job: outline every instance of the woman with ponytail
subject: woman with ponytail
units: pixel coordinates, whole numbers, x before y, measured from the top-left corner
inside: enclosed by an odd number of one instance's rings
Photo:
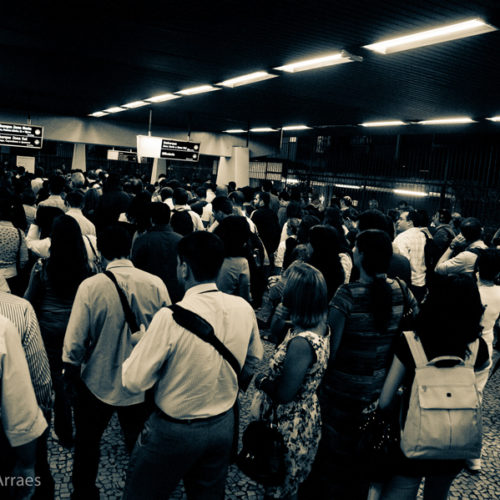
[[[323,419],[323,435],[314,467],[305,489],[312,498],[333,498],[366,499],[369,485],[369,478],[357,460],[356,453],[363,410],[377,401],[393,356],[393,348],[400,331],[400,324],[404,310],[417,312],[418,307],[416,301],[403,282],[388,279],[386,274],[392,254],[392,244],[387,234],[380,230],[367,230],[358,234],[354,251],[354,264],[359,270],[360,277],[357,282],[341,285],[330,303],[328,322],[332,331],[331,350],[327,371],[320,387],[319,397]]]

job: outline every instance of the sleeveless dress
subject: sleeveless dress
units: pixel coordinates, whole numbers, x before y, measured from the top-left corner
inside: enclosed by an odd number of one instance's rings
[[[314,350],[316,357],[315,361],[306,373],[299,391],[291,402],[277,406],[278,427],[283,437],[287,450],[286,462],[287,466],[287,474],[284,483],[278,487],[266,488],[266,494],[275,498],[281,498],[297,492],[299,486],[308,476],[315,458],[321,436],[321,417],[319,403],[316,392],[327,366],[330,348],[330,335],[322,336],[309,331],[297,333],[290,330],[270,361],[268,377],[272,380],[276,379],[282,371],[287,351],[288,343],[297,336],[305,338]],[[264,397],[261,407],[261,414],[265,413],[272,402],[264,392]]]

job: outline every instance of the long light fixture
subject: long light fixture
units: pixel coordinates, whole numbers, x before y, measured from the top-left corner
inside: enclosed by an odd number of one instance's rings
[[[229,129],[222,132],[227,133],[246,133],[247,131],[243,129]]]
[[[349,189],[358,190],[362,189],[362,187],[357,185],[339,184],[334,184],[334,186],[343,189]]]
[[[233,88],[248,84],[254,83],[274,78],[278,76],[278,75],[268,73],[265,71],[260,71],[245,75],[244,75],[223,81],[217,85],[226,87]]]
[[[404,122],[399,120],[393,120],[391,121],[383,121],[365,122],[360,124],[361,126],[366,127],[376,127],[393,126],[397,126],[406,125],[408,124]]]
[[[436,125],[459,124],[463,124],[474,123],[476,122],[469,117],[448,117],[450,118],[445,118],[426,120],[416,122],[417,124],[422,125]]]
[[[174,93],[167,93],[158,95],[145,99],[145,100],[152,103],[159,103],[164,102],[170,100],[181,98],[181,96],[173,94]]]
[[[140,101],[135,101],[125,104],[122,105],[122,107],[129,109],[133,109],[148,105],[149,103],[145,101],[139,100]]]
[[[202,85],[200,86],[184,89],[175,93],[185,95],[193,95],[220,90],[222,90],[218,87],[215,87],[211,85]]]
[[[109,115],[108,114],[108,113],[102,111],[99,111],[92,113],[87,116],[90,116],[99,118],[105,116]]]
[[[117,106],[114,106],[104,110],[105,113],[116,113],[121,112],[126,110],[125,108]]]
[[[427,193],[418,191],[407,190],[403,189],[392,189],[395,194],[411,196],[420,197],[427,197]]]
[[[500,122],[500,115],[498,115],[493,117],[487,118],[487,119],[494,122]]]
[[[357,61],[361,61],[362,57],[354,56],[344,51],[341,51],[321,57],[298,61],[282,66],[274,68],[274,69],[285,72],[293,73],[335,65]]]
[[[480,19],[476,18],[461,22],[415,33],[408,35],[382,41],[372,44],[364,46],[364,48],[383,54],[389,54],[424,46],[453,40],[485,33],[497,30],[497,28],[486,23]]]
[[[306,130],[311,129],[311,127],[304,125],[293,125],[289,126],[286,126],[282,127],[282,130],[285,131],[295,131]]]
[[[250,131],[251,132],[258,132],[256,133],[265,132],[275,132],[278,130],[268,127],[259,127],[255,128],[251,128]]]

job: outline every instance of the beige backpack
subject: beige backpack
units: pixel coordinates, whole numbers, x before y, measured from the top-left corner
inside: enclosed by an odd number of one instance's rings
[[[422,459],[456,459],[475,458],[480,456],[482,433],[481,404],[474,371],[474,365],[477,355],[479,339],[469,345],[470,354],[465,361],[455,356],[444,356],[428,361],[419,338],[412,332],[404,332],[416,366],[414,382],[412,386],[409,407],[404,427],[401,432],[401,449],[407,458]],[[441,361],[446,360],[459,361],[456,365],[449,367],[435,366]]]

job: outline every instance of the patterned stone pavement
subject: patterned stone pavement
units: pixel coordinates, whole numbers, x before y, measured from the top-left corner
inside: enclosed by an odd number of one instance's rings
[[[473,475],[465,471],[456,478],[451,488],[449,500],[459,500],[500,499],[500,369],[486,386],[483,404],[484,432],[483,447],[483,465],[481,473]],[[102,500],[120,500],[124,485],[125,473],[128,460],[117,419],[114,416],[103,437],[101,445],[101,459],[98,480]],[[50,464],[56,483],[56,499],[69,498],[71,490],[72,452],[60,446],[52,435],[49,441]],[[235,466],[231,466],[225,494],[228,499],[257,499],[263,497],[263,488],[246,478]],[[248,421],[248,412],[253,393],[251,389],[241,397],[241,428],[245,428]],[[171,497],[177,500],[185,498],[181,484]],[[266,361],[273,351],[273,345],[265,341]],[[267,363],[263,361],[262,368]],[[500,354],[496,352],[496,359]]]

